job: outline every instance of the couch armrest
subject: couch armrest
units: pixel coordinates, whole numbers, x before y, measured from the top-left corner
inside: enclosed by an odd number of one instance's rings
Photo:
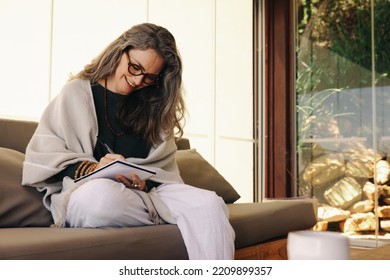
[[[25,153],[25,149],[37,127],[38,123],[33,121],[2,119],[0,117],[0,131],[1,135],[0,140],[0,147],[8,148],[11,149],[16,150],[20,152]]]

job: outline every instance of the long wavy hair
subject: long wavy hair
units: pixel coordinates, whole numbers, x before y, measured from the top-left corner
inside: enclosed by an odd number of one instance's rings
[[[164,60],[164,65],[158,85],[148,86],[138,90],[128,95],[125,100],[118,108],[117,113],[117,117],[123,131],[133,134],[146,140],[151,145],[161,142],[163,136],[167,138],[177,135],[180,137],[183,135],[183,129],[185,122],[185,105],[183,96],[182,81],[182,64],[180,55],[173,35],[166,28],[150,23],[145,23],[134,26],[126,31],[109,45],[106,49],[89,64],[85,66],[83,70],[70,79],[79,78],[90,80],[92,84],[109,77],[114,74],[123,53],[133,49],[145,50],[152,49],[156,51]]]

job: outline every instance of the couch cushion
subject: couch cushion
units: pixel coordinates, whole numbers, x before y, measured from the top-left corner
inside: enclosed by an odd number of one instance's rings
[[[180,172],[181,176],[183,180],[186,184],[205,189],[215,191],[218,195],[224,199],[225,203],[232,203],[238,200],[240,196],[232,186],[229,182],[227,182],[221,174],[212,166],[194,149],[190,149],[186,150],[178,150],[176,154],[176,159]]]
[[[268,241],[274,239],[286,236],[290,231],[309,229],[317,223],[316,217],[315,204],[313,200],[300,200],[279,200],[260,203],[245,203],[229,204],[230,217],[229,219],[236,234],[235,247],[238,249]]]
[[[43,206],[42,199],[43,195],[33,188],[21,186],[22,172],[22,166],[24,159],[24,154],[14,150],[0,147],[0,227],[15,227],[38,226],[50,226],[52,223],[52,218],[50,212]]]
[[[1,133],[0,142],[0,147],[10,148],[24,153],[27,145],[36,129],[38,123],[33,121],[21,120],[4,119],[0,118],[0,129]]]
[[[190,142],[188,138],[175,138],[175,142],[178,150],[183,150],[190,149]]]
[[[81,260],[94,260],[98,259],[111,260],[159,260],[168,259],[173,260],[188,259],[188,254],[179,230],[177,226],[165,224],[166,225],[118,228],[12,228],[0,229],[0,259],[21,259],[66,260],[70,259]]]

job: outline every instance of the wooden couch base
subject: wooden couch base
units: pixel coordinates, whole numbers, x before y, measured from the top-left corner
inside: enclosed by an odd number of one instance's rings
[[[235,250],[235,259],[238,260],[287,260],[287,238],[283,238],[285,239],[281,239],[260,244]]]

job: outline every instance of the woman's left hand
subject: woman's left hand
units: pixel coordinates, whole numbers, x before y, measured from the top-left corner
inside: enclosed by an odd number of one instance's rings
[[[120,175],[116,176],[116,179],[121,182],[127,187],[131,189],[135,189],[143,191],[147,190],[146,189],[146,183],[144,180],[140,180],[138,176],[134,173],[131,173],[130,175],[130,179],[123,175]]]

